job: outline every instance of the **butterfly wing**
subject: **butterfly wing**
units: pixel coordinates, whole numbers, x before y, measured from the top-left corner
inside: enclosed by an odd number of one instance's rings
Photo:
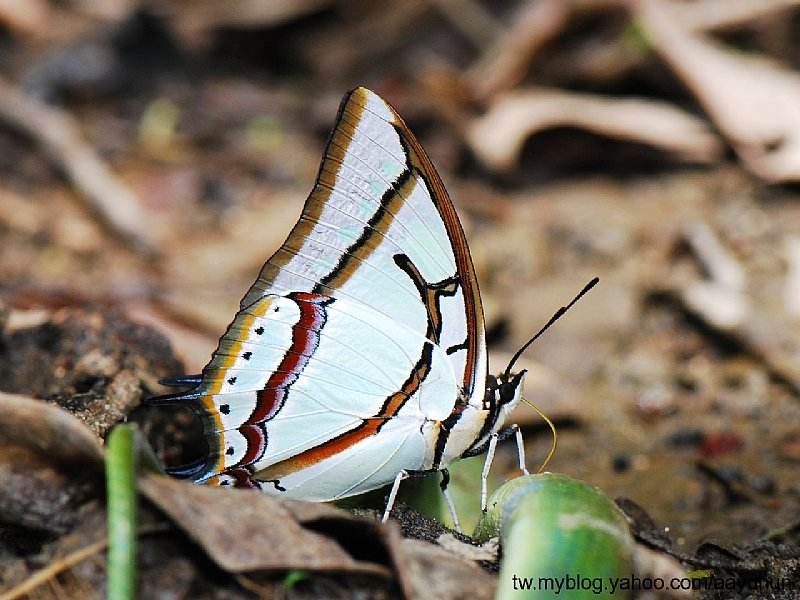
[[[419,304],[419,293],[407,275],[397,269],[393,256],[404,253],[428,283],[457,278],[460,286],[446,316],[445,337],[459,328],[465,330],[458,342],[466,342],[463,357],[454,356],[467,394],[484,385],[486,363],[483,313],[475,274],[465,237],[454,208],[440,178],[418,141],[394,109],[377,95],[362,87],[349,93],[342,102],[335,127],[328,142],[316,183],[299,219],[283,246],[267,261],[255,283],[242,300],[242,308],[264,293],[283,294],[299,290],[355,299],[416,330],[424,331],[427,314]]]
[[[474,270],[461,226],[442,182],[417,140],[394,110],[376,94],[359,87],[346,95],[324,154],[317,180],[299,219],[282,247],[266,262],[194,391],[176,397],[195,400],[200,405],[210,446],[209,458],[186,473],[198,481],[236,482],[269,481],[299,497],[325,499],[357,493],[383,485],[401,469],[428,468],[434,460],[438,422],[450,416],[457,404],[483,395],[486,361],[483,316]]]

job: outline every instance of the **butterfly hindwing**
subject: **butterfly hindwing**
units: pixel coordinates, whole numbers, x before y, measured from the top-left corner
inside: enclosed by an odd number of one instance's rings
[[[427,156],[396,112],[374,93],[360,87],[345,97],[325,152],[316,183],[299,220],[280,249],[268,260],[206,368],[201,383],[185,396],[199,404],[210,446],[208,460],[191,473],[195,480],[258,486],[310,499],[329,499],[366,491],[391,481],[400,469],[428,468],[436,462],[436,443],[441,421],[453,414],[457,405],[483,393],[486,365],[483,316],[472,264],[455,210]]]

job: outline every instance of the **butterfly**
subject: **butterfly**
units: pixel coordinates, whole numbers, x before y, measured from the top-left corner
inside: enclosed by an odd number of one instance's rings
[[[265,264],[201,375],[174,378],[165,383],[193,387],[189,391],[151,399],[152,403],[190,402],[202,417],[209,453],[194,463],[169,472],[198,483],[257,488],[270,494],[315,501],[332,501],[393,484],[384,518],[388,517],[401,480],[408,475],[442,472],[442,489],[456,518],[447,490],[448,466],[457,459],[493,451],[498,440],[517,433],[520,467],[526,472],[519,428],[503,428],[508,415],[520,402],[525,372],[510,372],[519,352],[500,376],[489,375],[483,310],[476,275],[464,233],[451,200],[428,156],[397,112],[378,95],[360,86],[344,96],[312,191],[286,241]],[[482,498],[486,497],[484,472]]]

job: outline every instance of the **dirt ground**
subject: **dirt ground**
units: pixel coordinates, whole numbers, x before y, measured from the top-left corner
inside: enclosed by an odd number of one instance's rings
[[[630,515],[637,540],[685,569],[713,569],[750,585],[742,591],[705,591],[704,598],[794,598],[800,586],[800,163],[798,158],[800,83],[800,18],[792,3],[513,1],[499,3],[428,1],[354,3],[313,0],[264,6],[243,0],[223,9],[211,2],[157,4],[120,0],[101,10],[86,3],[41,1],[0,6],[0,389],[74,414],[100,441],[120,421],[138,422],[161,462],[184,463],[198,453],[198,423],[189,411],[142,407],[142,399],[166,391],[158,379],[201,371],[265,259],[277,249],[302,210],[342,93],[362,83],[384,96],[405,117],[442,175],[466,231],[484,302],[492,372],[501,371],[514,351],[595,275],[601,283],[529,349],[519,364],[529,370],[525,392],[559,429],[559,449],[547,468],[596,484]],[[389,534],[372,524],[356,539],[349,516],[287,507],[312,548],[336,541],[346,551],[340,561],[306,568],[297,582],[287,577],[303,563],[250,562],[218,539],[199,538],[186,514],[171,513],[158,501],[174,482],[145,484],[140,562],[143,597],[390,598],[444,582],[437,597],[493,597],[497,564],[440,557],[441,525],[406,507]],[[33,598],[101,597],[105,579],[103,550],[74,565],[58,562],[104,536],[102,479],[69,434],[16,407],[0,420],[0,596],[56,563]],[[532,409],[521,407],[511,418],[522,426],[530,467],[540,463],[551,443],[549,430]],[[518,474],[510,441],[500,447],[494,466],[496,483]],[[219,500],[230,522],[246,509]],[[213,505],[193,492],[187,506]]]

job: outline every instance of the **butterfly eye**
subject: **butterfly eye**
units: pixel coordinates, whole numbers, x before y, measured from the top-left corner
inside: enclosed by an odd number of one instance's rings
[[[511,402],[514,398],[516,391],[517,386],[511,382],[502,382],[499,387],[499,391],[500,399],[502,403],[506,403]]]

